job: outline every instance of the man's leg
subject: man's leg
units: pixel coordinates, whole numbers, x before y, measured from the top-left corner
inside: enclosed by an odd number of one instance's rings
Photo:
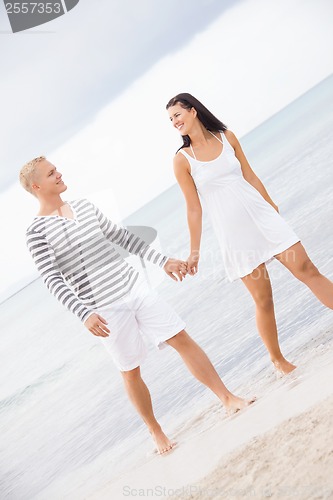
[[[195,341],[183,330],[170,339],[165,341],[179,353],[191,373],[202,383],[214,392],[222,402],[227,409],[233,411],[237,411],[249,405],[249,404],[255,400],[248,401],[241,399],[230,392],[223,383],[208,357]]]
[[[151,398],[149,391],[141,376],[140,366],[129,371],[121,371],[127,393],[131,401],[147,426],[156,444],[157,449],[160,454],[162,454],[170,450],[174,444],[167,437],[162,430],[154,415]]]

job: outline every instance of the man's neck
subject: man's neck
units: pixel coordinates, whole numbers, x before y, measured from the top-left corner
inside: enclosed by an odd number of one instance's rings
[[[60,207],[62,207],[65,203],[61,198],[61,197],[57,195],[57,196],[53,198],[42,199],[38,200],[40,201],[40,208],[38,214],[39,215],[49,215],[53,213],[58,211]]]

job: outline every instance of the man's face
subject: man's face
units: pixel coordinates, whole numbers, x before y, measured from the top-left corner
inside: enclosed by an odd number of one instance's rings
[[[35,191],[38,197],[38,194],[45,195],[51,195],[60,194],[65,191],[67,187],[62,179],[62,174],[58,172],[55,166],[46,159],[37,163],[34,174],[33,182],[32,186]]]

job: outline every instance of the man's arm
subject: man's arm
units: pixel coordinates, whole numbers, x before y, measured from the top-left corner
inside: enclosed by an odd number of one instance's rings
[[[48,289],[66,308],[77,316],[84,324],[89,331],[96,336],[107,337],[110,331],[107,327],[107,321],[95,312],[88,309],[78,298],[67,284],[64,279],[61,272],[57,266],[55,254],[51,246],[43,236],[36,232],[32,231],[27,233],[27,246],[32,256],[36,266]]]
[[[168,259],[168,256],[162,254],[148,245],[147,243],[138,236],[130,232],[124,227],[116,224],[109,219],[94,205],[93,205],[101,230],[107,239],[127,250],[127,251],[163,268]]]
[[[163,268],[167,275],[176,281],[177,281],[177,277],[181,282],[187,273],[187,264],[183,261],[176,259],[169,258],[168,256],[162,254],[148,245],[147,243],[138,236],[130,232],[124,227],[116,224],[109,219],[94,205],[93,205],[101,230],[107,239],[127,250],[127,251]]]
[[[47,287],[52,294],[69,310],[73,313],[84,323],[94,311],[90,311],[78,298],[67,284],[64,279],[57,265],[55,255],[51,246],[47,241],[40,233],[33,231],[27,233],[27,245],[38,271]]]

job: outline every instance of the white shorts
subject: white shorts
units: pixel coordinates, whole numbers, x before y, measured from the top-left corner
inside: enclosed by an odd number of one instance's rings
[[[142,334],[150,339],[157,348],[161,349],[167,346],[166,341],[174,336],[184,329],[186,325],[171,307],[155,291],[150,289],[146,283],[140,280],[127,295],[116,301],[106,308],[95,311],[107,321],[110,332],[109,337],[99,338],[112,357],[115,364],[120,371],[128,371],[140,366],[147,354],[147,348],[143,339]]]

